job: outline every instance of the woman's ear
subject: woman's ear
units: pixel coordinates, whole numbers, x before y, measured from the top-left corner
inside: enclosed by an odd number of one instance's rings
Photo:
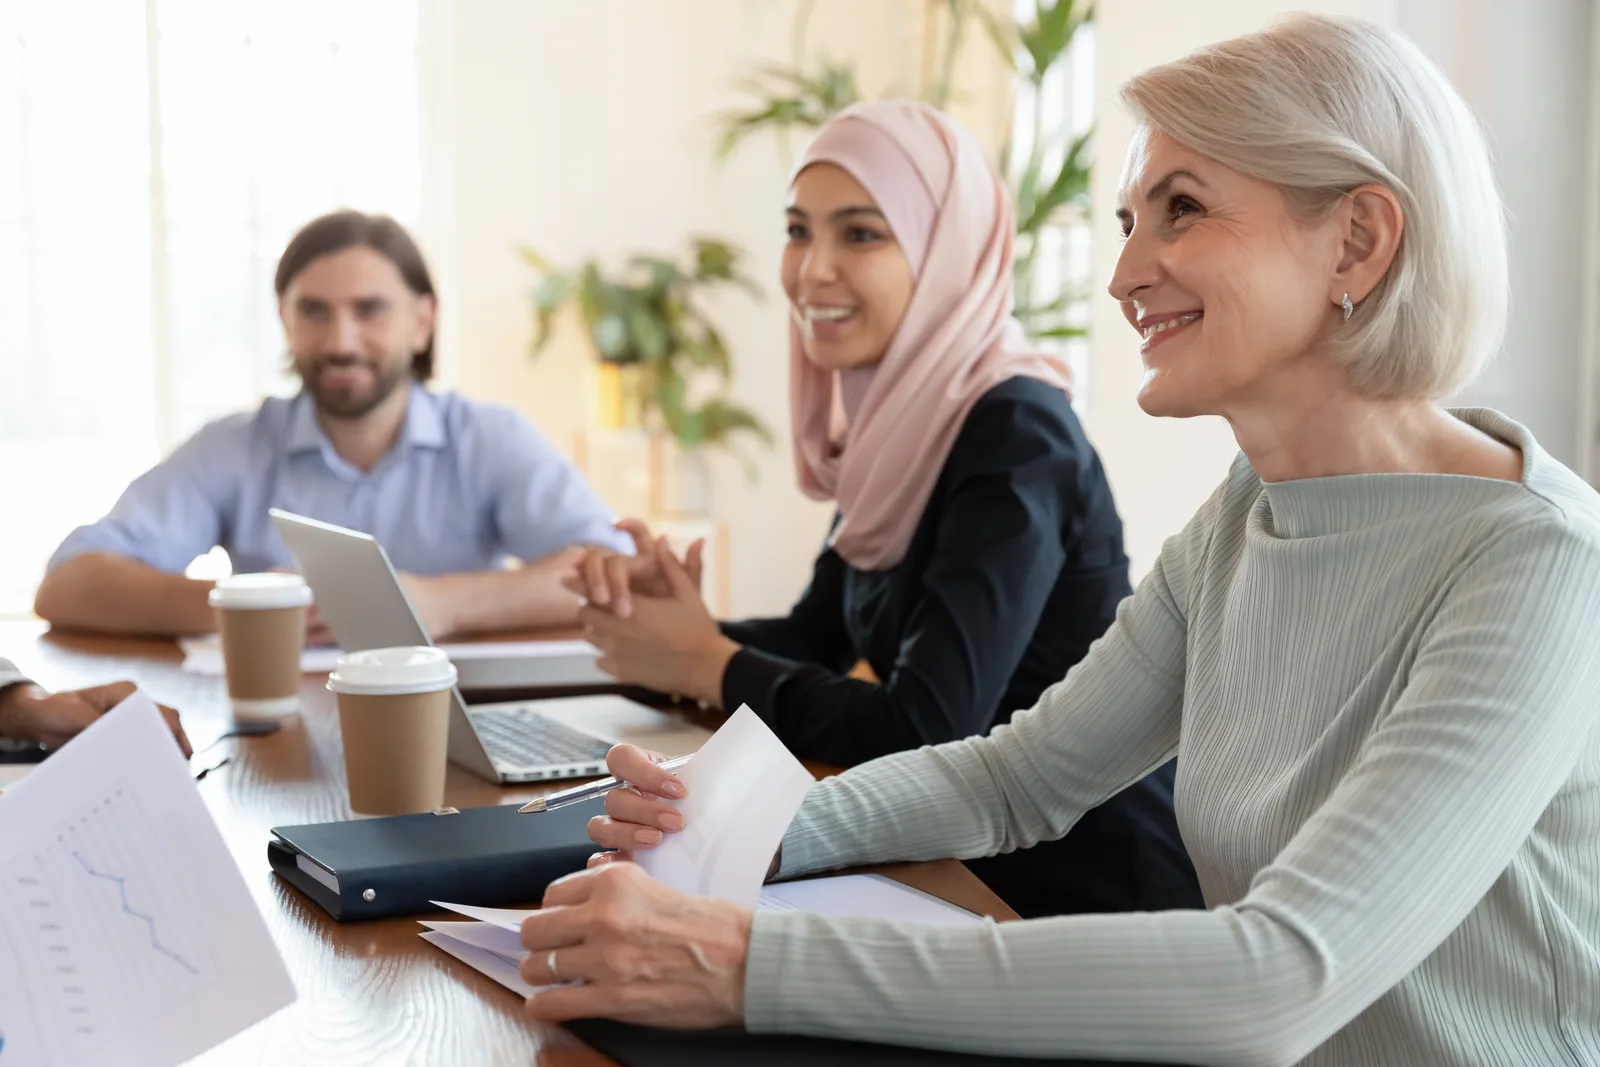
[[[1392,191],[1382,185],[1370,184],[1359,186],[1347,193],[1336,216],[1341,232],[1340,256],[1333,281],[1332,303],[1339,304],[1347,292],[1352,302],[1359,303],[1375,289],[1392,264],[1400,246],[1405,222],[1401,205]]]

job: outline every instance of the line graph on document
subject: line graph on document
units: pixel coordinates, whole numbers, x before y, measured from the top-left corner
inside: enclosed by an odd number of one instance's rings
[[[202,939],[188,923],[189,893],[182,874],[149,860],[153,831],[134,793],[120,781],[110,786],[99,798],[47,830],[0,872],[0,894],[6,895],[12,930],[30,978],[29,993],[41,1032],[56,1035],[60,1051],[70,1059],[94,1049],[134,1021],[172,1012],[200,993],[214,965]]]

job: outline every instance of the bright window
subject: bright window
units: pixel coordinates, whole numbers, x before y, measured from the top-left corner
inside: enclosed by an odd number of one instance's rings
[[[71,528],[104,514],[128,481],[210,418],[251,406],[266,394],[292,393],[272,289],[275,261],[294,229],[319,213],[345,206],[386,213],[415,225],[421,200],[416,0],[54,0],[0,6],[0,480],[6,497],[0,528],[0,615],[26,613],[49,554]]]

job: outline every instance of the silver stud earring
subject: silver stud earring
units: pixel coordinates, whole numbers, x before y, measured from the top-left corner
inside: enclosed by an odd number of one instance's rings
[[[1354,306],[1347,291],[1343,297],[1341,305],[1343,313],[1343,319],[1347,322],[1351,317],[1354,310]]]

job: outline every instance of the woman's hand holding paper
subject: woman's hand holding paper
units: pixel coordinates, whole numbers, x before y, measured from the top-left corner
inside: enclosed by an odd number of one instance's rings
[[[616,777],[629,783],[629,787],[614,789],[606,795],[606,814],[593,817],[588,824],[588,836],[605,850],[590,857],[587,867],[592,868],[616,861],[632,860],[634,852],[655,847],[669,834],[681,831],[685,825],[684,816],[669,802],[687,797],[687,786],[677,775],[658,766],[667,757],[630,745],[619,745],[611,748],[607,758],[608,770]],[[777,872],[782,849],[772,857],[767,872],[768,879]]]
[[[531,985],[545,986],[526,1000],[526,1014],[539,1021],[558,1022],[576,1018],[605,1017],[645,1025],[690,1029],[730,1026],[742,1022],[746,963],[753,919],[753,910],[729,901],[690,896],[658,882],[632,863],[618,863],[572,874],[549,885],[540,910],[523,921],[520,937],[529,954],[521,965],[521,977]]]
[[[614,859],[630,859],[633,851],[653,847],[661,842],[664,834],[682,831],[684,818],[670,802],[687,797],[687,786],[677,775],[658,766],[667,757],[630,745],[617,745],[608,752],[607,763],[610,773],[629,784],[605,794],[605,815],[592,817],[588,825],[589,837],[603,848],[616,851],[598,853],[589,860],[590,868]]]

